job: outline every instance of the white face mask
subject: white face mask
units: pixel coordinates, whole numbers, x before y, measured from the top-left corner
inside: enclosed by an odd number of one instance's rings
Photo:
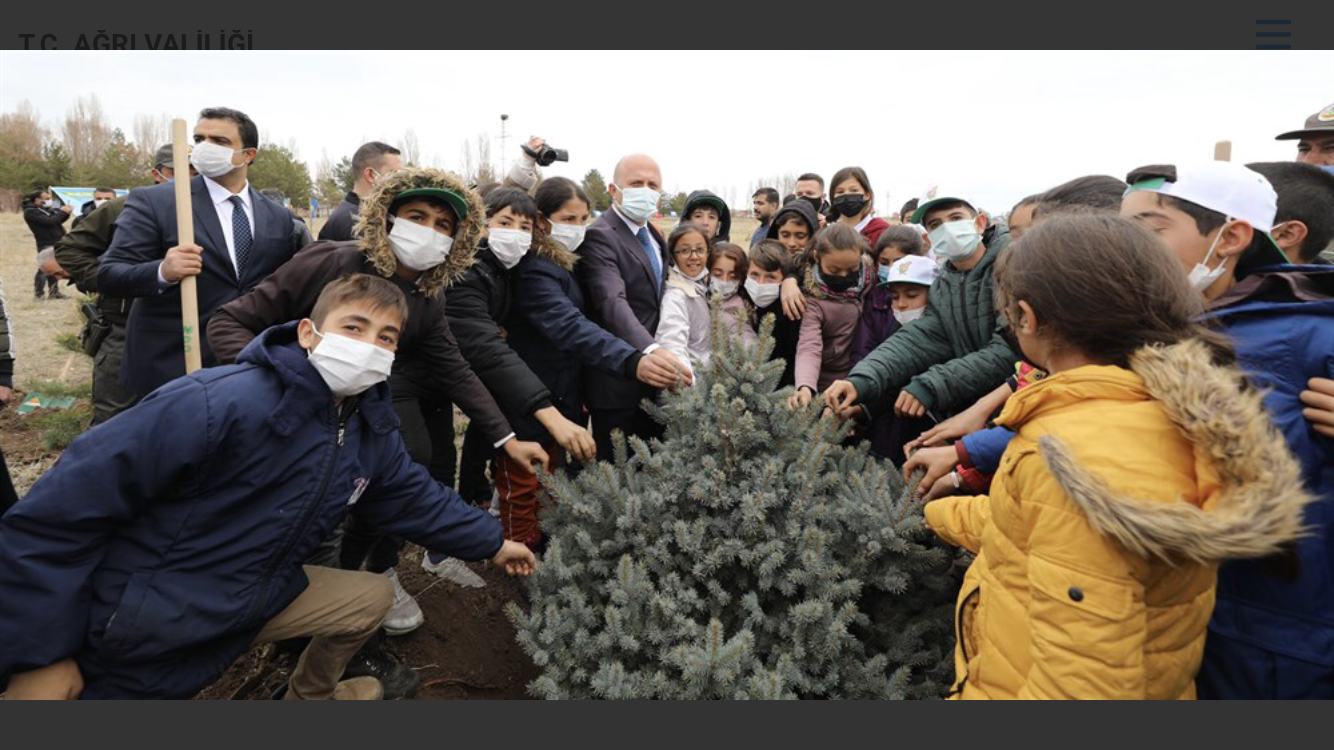
[[[93,204],[94,202],[94,208],[100,207],[109,201],[107,199],[94,199]]]
[[[925,307],[902,311],[896,309],[892,311],[895,320],[901,325],[905,325],[921,318],[925,311]]]
[[[622,199],[620,207],[627,217],[637,223],[646,222],[656,211],[661,194],[647,186],[620,189]]]
[[[560,224],[552,223],[551,238],[572,253],[583,243],[587,227],[583,225]]]
[[[676,272],[685,278],[693,282],[697,282],[702,281],[709,276],[709,269],[706,267],[692,277],[688,275],[678,266],[674,266]]]
[[[709,284],[712,293],[720,295],[724,299],[729,299],[736,294],[740,285],[738,281],[723,281],[716,277],[711,277]]]
[[[781,283],[760,283],[751,278],[747,278],[744,286],[752,302],[759,308],[767,307],[777,300],[781,291]]]
[[[1210,269],[1207,265],[1222,235],[1229,225],[1225,223],[1219,230],[1206,255],[1202,262],[1195,265],[1188,275],[1188,281],[1195,291],[1202,294],[1226,272],[1226,260],[1220,262],[1217,267]]]
[[[320,342],[308,354],[309,361],[321,376],[335,396],[346,397],[359,394],[388,378],[394,359],[394,353],[379,346],[335,334],[323,335],[311,325]]]
[[[42,204],[48,208],[56,208],[56,201],[53,199],[48,199]]]
[[[202,141],[192,145],[190,156],[190,162],[199,173],[213,179],[219,178],[238,168],[233,162],[233,156],[237,151],[208,141]]]
[[[532,233],[510,228],[497,228],[488,230],[488,246],[499,262],[507,269],[511,269],[521,260],[531,247],[532,239]]]
[[[393,227],[388,238],[398,262],[414,271],[426,271],[443,263],[452,248],[453,238],[432,228],[418,224],[409,220],[397,221],[392,215],[389,220]]]
[[[981,234],[977,232],[974,220],[959,220],[961,221],[945,222],[929,233],[932,252],[948,260],[964,260],[974,253],[981,242]]]

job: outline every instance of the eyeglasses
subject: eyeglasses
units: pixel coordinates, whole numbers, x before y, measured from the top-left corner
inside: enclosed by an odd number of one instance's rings
[[[674,254],[678,256],[706,256],[708,252],[706,248],[693,248],[689,249],[679,249],[674,251]]]

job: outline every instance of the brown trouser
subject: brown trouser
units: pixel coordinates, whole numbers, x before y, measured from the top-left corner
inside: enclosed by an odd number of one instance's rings
[[[285,699],[330,699],[348,663],[356,652],[378,629],[393,603],[394,594],[391,582],[385,575],[313,566],[302,566],[310,584],[291,604],[267,623],[255,640],[255,645],[299,637],[313,637],[293,671]]]

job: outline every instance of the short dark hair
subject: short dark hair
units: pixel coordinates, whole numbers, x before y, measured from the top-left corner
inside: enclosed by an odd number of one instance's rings
[[[809,173],[804,173],[797,178],[796,182],[805,181],[815,181],[819,183],[823,189],[825,185],[823,178],[819,174]]]
[[[567,202],[572,199],[578,199],[591,209],[592,204],[582,187],[570,179],[563,177],[554,176],[545,179],[540,183],[534,193],[533,198],[539,212],[544,216],[548,218],[559,210]]]
[[[352,168],[354,175],[360,176],[367,167],[380,171],[386,155],[401,155],[400,150],[382,142],[374,141],[361,145],[354,153],[352,157]]]
[[[108,187],[99,187],[94,189],[94,193],[110,193],[115,194],[115,189]]]
[[[783,197],[782,201],[782,205],[785,206],[797,199],[797,196],[793,193],[789,193]]]
[[[536,202],[526,191],[516,188],[509,188],[501,187],[490,191],[485,200],[485,212],[488,219],[506,208],[510,209],[513,214],[536,221],[538,209]]]
[[[929,214],[939,211],[947,211],[959,207],[965,208],[974,219],[980,214],[968,201],[958,200],[952,200],[938,203],[931,205],[923,215],[922,219],[924,222]]]
[[[919,203],[917,198],[913,198],[904,203],[900,211],[900,216],[903,221],[910,221],[912,215],[918,207]]]
[[[778,240],[764,239],[754,245],[749,252],[749,262],[767,272],[779,271],[786,277],[791,272],[792,256]]]
[[[1088,209],[1113,213],[1118,211],[1127,186],[1126,182],[1107,175],[1092,175],[1075,178],[1036,196],[1035,216],[1068,209]]]
[[[926,251],[920,232],[915,228],[903,225],[895,225],[887,228],[881,233],[874,246],[871,256],[878,258],[880,253],[886,248],[892,246],[897,248],[906,255],[921,255]]]
[[[752,196],[753,198],[762,197],[766,203],[777,204],[779,203],[780,197],[778,191],[771,187],[762,187],[755,192]]]
[[[258,128],[248,115],[238,110],[222,107],[204,108],[199,114],[199,119],[217,119],[230,121],[237,125],[240,133],[242,148],[258,148],[259,142]]]
[[[1200,235],[1206,235],[1224,224],[1227,217],[1222,213],[1206,208],[1195,203],[1159,193],[1157,197],[1158,204],[1174,208],[1190,216],[1194,220]],[[1162,179],[1168,182],[1177,182],[1177,171],[1175,165],[1150,165],[1130,171],[1125,180],[1131,186],[1147,180]]]
[[[29,202],[35,202],[43,194],[49,192],[44,189],[38,189],[31,192],[27,195],[25,199]]]
[[[1289,162],[1268,162],[1247,164],[1247,167],[1263,175],[1277,191],[1277,211],[1274,222],[1299,221],[1306,225],[1308,233],[1297,253],[1299,261],[1312,262],[1334,238],[1334,174],[1308,164],[1293,161]]]
[[[319,327],[323,328],[324,320],[330,311],[342,305],[355,302],[363,302],[373,310],[389,309],[398,314],[403,324],[408,320],[408,307],[405,295],[394,283],[381,277],[358,273],[344,275],[326,285],[319,295],[310,315],[310,319]]]

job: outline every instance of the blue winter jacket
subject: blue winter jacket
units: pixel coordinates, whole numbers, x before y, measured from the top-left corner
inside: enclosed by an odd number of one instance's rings
[[[1199,679],[1201,696],[1220,698],[1334,698],[1334,440],[1317,434],[1303,415],[1299,395],[1311,377],[1334,378],[1334,266],[1275,266],[1248,276],[1242,283],[1251,282],[1241,295],[1229,295],[1209,315],[1225,327],[1253,384],[1267,391],[1264,403],[1303,469],[1306,486],[1319,499],[1307,507],[1306,519],[1313,533],[1297,544],[1297,576],[1291,580],[1276,572],[1274,561],[1232,561],[1220,567],[1217,598]]]
[[[575,263],[575,255],[547,242],[540,250],[527,254],[511,272],[514,287],[513,304],[507,328],[509,345],[550,391],[554,404],[566,418],[578,424],[585,424],[581,377],[582,367],[589,366],[634,380],[641,353],[631,345],[593,322],[584,315],[585,301],[579,284],[569,268]],[[512,421],[519,439],[549,442],[553,439],[535,418],[526,417]]]
[[[408,458],[384,383],[337,408],[328,389],[295,340],[295,322],[269,329],[244,349],[236,365],[206,369],[168,383],[128,411],[77,438],[51,470],[0,521],[0,680],[72,656],[83,671],[86,698],[188,697],[213,681],[250,645],[265,623],[291,603],[308,585],[301,563],[344,517],[349,508],[381,531],[410,538],[431,550],[470,560],[490,558],[503,544],[500,523],[466,503]]]

